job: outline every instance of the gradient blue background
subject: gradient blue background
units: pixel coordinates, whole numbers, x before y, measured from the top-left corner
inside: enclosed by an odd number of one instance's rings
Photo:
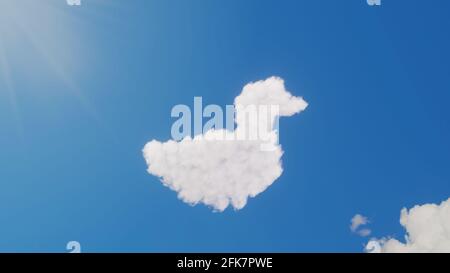
[[[372,221],[373,235],[378,237],[391,235],[402,240],[404,232],[398,221],[401,208],[424,203],[438,203],[450,197],[450,32],[450,2],[446,0],[421,1],[383,0],[381,7],[369,7],[364,0],[252,0],[170,0],[158,1],[142,0],[120,1],[82,0],[82,7],[68,7],[63,0],[43,0],[70,18],[63,29],[75,42],[58,56],[68,56],[67,60],[55,59],[70,77],[72,87],[19,32],[15,38],[22,47],[10,53],[11,77],[18,110],[14,111],[6,87],[5,77],[0,77],[0,251],[65,252],[66,243],[71,240],[80,241],[83,252],[207,252],[211,251],[266,252],[360,252],[368,238],[361,238],[349,231],[350,218],[356,213],[367,215]],[[249,202],[243,210],[214,213],[202,204],[192,207],[178,200],[175,193],[164,187],[157,178],[147,174],[141,150],[148,140],[169,140],[172,121],[169,110],[178,103],[193,105],[193,96],[203,96],[204,103],[231,104],[243,85],[273,75],[283,76],[289,91],[308,100],[311,106],[302,114],[282,120],[280,126],[284,173],[270,188]],[[32,56],[21,63],[14,63],[21,55]],[[33,67],[32,73],[23,67]]]

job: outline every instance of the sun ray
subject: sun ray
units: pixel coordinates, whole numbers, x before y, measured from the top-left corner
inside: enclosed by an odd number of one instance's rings
[[[82,59],[75,56],[75,50],[70,46],[73,38],[70,33],[70,29],[65,30],[64,25],[68,20],[74,20],[71,22],[81,22],[81,19],[69,12],[64,0],[57,1],[36,1],[24,0],[18,1],[0,0],[0,41],[4,40],[6,44],[0,44],[0,62],[0,71],[7,87],[12,107],[20,128],[21,126],[19,106],[17,100],[7,58],[7,54],[12,54],[14,50],[20,55],[19,49],[14,49],[18,46],[24,46],[17,42],[21,36],[28,40],[30,45],[39,53],[62,83],[67,87],[67,91],[71,93],[77,100],[85,111],[97,122],[104,126],[102,119],[96,108],[73,78],[64,61],[58,58],[62,56],[74,59]],[[96,4],[105,4],[105,1],[95,1]]]
[[[13,115],[13,119],[15,119],[17,133],[20,139],[23,140],[24,135],[23,122],[22,124],[21,112],[19,108],[19,105],[17,101],[17,97],[15,91],[7,58],[7,56],[2,42],[0,38],[0,75],[4,82],[5,88],[8,95],[10,107],[12,108]]]
[[[18,24],[36,50],[41,54],[50,66],[59,77],[62,82],[67,86],[67,90],[72,93],[89,114],[99,122],[101,122],[100,116],[96,110],[94,106],[80,88],[75,82],[68,74],[63,66],[54,58],[49,50],[42,44],[40,38],[36,37],[33,31],[31,31],[25,26],[19,22]]]

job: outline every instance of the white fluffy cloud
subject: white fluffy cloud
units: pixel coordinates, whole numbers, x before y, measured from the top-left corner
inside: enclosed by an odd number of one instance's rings
[[[430,204],[418,205],[409,210],[405,208],[402,209],[400,219],[400,224],[406,229],[405,242],[401,242],[394,238],[377,240],[380,246],[379,252],[397,253],[424,252],[450,252],[450,197],[448,200],[444,201],[439,205],[435,204]],[[373,245],[374,241],[368,242]]]
[[[367,228],[360,228],[360,227],[368,224],[369,222],[368,218],[360,214],[357,214],[353,216],[351,220],[350,230],[355,233],[363,237],[369,236],[371,234],[371,230]]]
[[[243,89],[241,94],[235,98],[236,116],[236,129],[232,132],[223,129],[217,130],[210,130],[193,138],[187,137],[178,142],[171,140],[164,142],[153,140],[146,144],[143,150],[144,157],[148,166],[148,172],[160,178],[163,184],[178,193],[178,197],[185,202],[194,205],[201,202],[219,211],[225,210],[230,204],[236,209],[241,209],[246,205],[248,197],[254,197],[265,190],[283,173],[281,161],[283,152],[278,142],[277,134],[274,128],[274,119],[259,117],[257,123],[268,123],[270,127],[266,126],[265,137],[269,136],[271,140],[242,140],[232,137],[241,132],[257,130],[259,124],[246,120],[245,114],[239,106],[257,105],[277,105],[279,109],[279,116],[291,116],[302,111],[307,107],[307,103],[301,98],[292,96],[285,88],[284,81],[280,78],[272,77],[265,80],[247,84]],[[234,140],[225,140],[221,138],[225,134]],[[272,149],[261,149],[262,145],[270,145]]]
[[[357,214],[352,217],[351,222],[350,228],[352,232],[355,232],[361,225],[365,225],[369,222],[367,217],[364,216],[360,214]]]

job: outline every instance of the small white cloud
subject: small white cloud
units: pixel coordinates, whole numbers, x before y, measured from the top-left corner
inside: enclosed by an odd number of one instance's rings
[[[351,222],[350,229],[353,233],[357,233],[359,235],[363,237],[369,236],[371,234],[371,230],[367,228],[362,229],[358,229],[362,226],[365,225],[367,225],[369,222],[368,218],[360,214],[357,214],[352,217]]]
[[[435,252],[443,252],[450,253],[450,199],[443,201],[440,205],[432,204],[417,205],[408,211],[406,208],[401,209],[400,224],[406,229],[405,242],[401,242],[394,238],[377,240],[380,246],[380,252],[395,253]],[[374,244],[372,239],[371,244]]]
[[[67,4],[71,6],[80,6],[81,4],[81,0],[66,0]]]
[[[362,237],[366,237],[370,235],[371,234],[371,230],[367,228],[363,228],[365,229],[361,229],[357,231],[357,234]]]
[[[230,204],[236,209],[241,209],[246,205],[248,197],[254,197],[268,188],[283,172],[281,161],[283,152],[278,142],[277,132],[273,128],[273,120],[265,120],[271,126],[265,134],[271,136],[269,143],[258,140],[219,140],[225,134],[235,134],[245,131],[258,129],[250,122],[245,122],[245,114],[236,106],[236,128],[234,132],[223,130],[210,130],[193,138],[187,137],[179,142],[173,141],[161,142],[153,140],[146,144],[143,150],[144,157],[148,166],[148,172],[160,178],[163,184],[178,193],[178,197],[184,202],[194,205],[200,203],[210,206],[218,211],[224,211]],[[254,82],[245,86],[241,94],[235,98],[235,106],[260,105],[279,105],[279,116],[291,116],[302,111],[307,107],[307,103],[301,98],[292,96],[285,88],[284,81],[280,78],[272,77],[262,81]],[[271,145],[271,149],[261,149],[261,145]]]

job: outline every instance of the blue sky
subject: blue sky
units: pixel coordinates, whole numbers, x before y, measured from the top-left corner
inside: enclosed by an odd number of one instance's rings
[[[80,241],[84,252],[249,252],[360,252],[368,239],[359,237],[349,231],[350,217],[359,212],[371,218],[370,227],[376,237],[391,235],[401,239],[404,233],[398,221],[401,208],[424,203],[438,203],[450,197],[450,109],[447,104],[450,99],[449,1],[384,0],[379,8],[368,6],[364,0],[339,1],[329,0],[247,0],[176,0],[154,1],[84,0],[79,8],[67,6],[64,0],[8,0],[0,0],[0,99],[0,251],[64,252],[67,241]],[[215,213],[204,205],[190,206],[177,199],[176,195],[147,172],[141,149],[151,139],[168,140],[174,119],[169,115],[173,106],[180,103],[192,105],[194,96],[202,96],[205,104],[230,105],[246,83],[274,75],[283,77],[289,90],[309,102],[309,108],[299,115],[280,120],[280,142],[284,151],[282,176],[267,190],[249,201],[244,210]],[[6,15],[6,11],[15,11],[14,16]]]

